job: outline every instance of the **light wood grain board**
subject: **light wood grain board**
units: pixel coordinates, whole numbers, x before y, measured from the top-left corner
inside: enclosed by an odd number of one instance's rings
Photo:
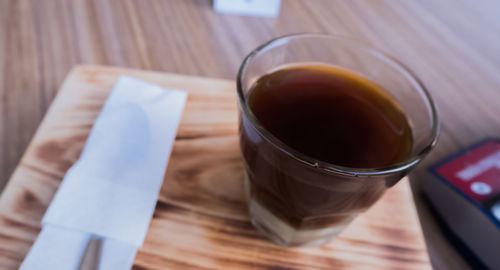
[[[134,269],[431,269],[430,264],[408,182],[404,180],[388,191],[376,205],[358,218],[335,240],[323,247],[289,249],[277,246],[266,240],[249,222],[243,192],[243,168],[238,145],[237,130],[237,110],[235,83],[231,81],[94,66],[81,66],[75,68],[68,76],[0,199],[0,269],[17,269],[40,230],[40,221],[66,171],[78,158],[93,123],[119,75],[126,74],[167,87],[181,88],[189,92],[189,97],[178,133],[154,216],[143,247],[138,251]]]

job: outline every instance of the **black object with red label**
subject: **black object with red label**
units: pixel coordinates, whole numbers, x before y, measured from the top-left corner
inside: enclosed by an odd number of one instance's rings
[[[489,138],[467,148],[443,160],[429,169],[434,177],[429,177],[424,184],[424,190],[439,214],[454,234],[460,238],[485,265],[492,269],[500,269],[500,139]]]

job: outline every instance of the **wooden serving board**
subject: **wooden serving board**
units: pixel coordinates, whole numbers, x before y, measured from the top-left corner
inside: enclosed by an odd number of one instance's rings
[[[155,212],[144,245],[139,251],[133,269],[360,269],[431,269],[429,260],[409,186],[406,179],[387,192],[377,204],[358,218],[327,246],[289,249],[277,246],[266,240],[249,222],[243,191],[243,168],[238,146],[237,129],[237,107],[235,83],[231,81],[95,66],[78,66],[69,74],[21,161],[0,198],[0,269],[17,269],[41,230],[40,221],[66,171],[78,158],[90,130],[114,83],[120,74],[127,74],[162,86],[179,88],[190,92]]]

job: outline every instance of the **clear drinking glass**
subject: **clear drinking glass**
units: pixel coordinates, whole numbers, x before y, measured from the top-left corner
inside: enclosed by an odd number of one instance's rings
[[[237,89],[239,101],[239,124],[240,144],[244,159],[245,171],[245,186],[252,223],[275,243],[286,246],[309,245],[323,245],[334,237],[358,215],[377,201],[387,189],[395,184],[426,156],[436,143],[439,128],[437,112],[431,96],[417,77],[397,60],[364,44],[340,37],[318,34],[300,34],[276,38],[258,47],[247,56],[240,67],[237,77]],[[412,129],[413,145],[411,156],[404,161],[382,168],[366,169],[343,167],[312,158],[286,145],[264,128],[253,114],[248,104],[247,99],[252,86],[258,78],[283,66],[299,65],[310,64],[332,65],[353,71],[368,79],[377,83],[393,96],[406,115]]]

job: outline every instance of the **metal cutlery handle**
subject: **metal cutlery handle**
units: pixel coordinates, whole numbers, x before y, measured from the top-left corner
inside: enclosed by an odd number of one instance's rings
[[[102,244],[103,240],[102,238],[92,237],[88,242],[86,249],[80,263],[78,270],[98,270],[100,259]]]

